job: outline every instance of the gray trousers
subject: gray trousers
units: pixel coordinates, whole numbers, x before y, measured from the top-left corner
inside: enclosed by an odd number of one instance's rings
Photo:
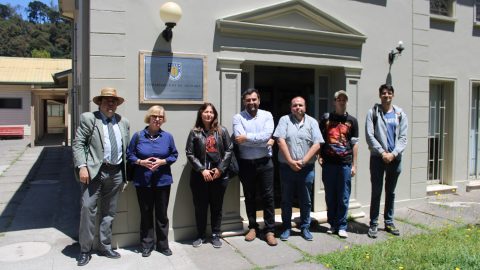
[[[97,213],[97,202],[100,202],[99,247],[101,251],[111,249],[112,227],[112,223],[116,213],[118,196],[121,188],[123,179],[121,170],[121,166],[116,166],[102,165],[98,174],[89,184],[81,184],[81,207],[79,233],[79,240],[81,252],[90,252],[92,248],[95,235],[95,224]]]

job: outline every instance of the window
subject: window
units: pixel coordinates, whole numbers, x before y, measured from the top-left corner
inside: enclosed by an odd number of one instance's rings
[[[454,104],[454,81],[437,81],[433,80],[430,82],[429,101],[429,115],[428,138],[428,179],[427,184],[438,184],[447,185],[451,184],[452,174],[452,169],[453,135],[451,132],[453,124],[453,113],[452,104]]]
[[[48,104],[47,109],[48,113],[48,117],[63,117],[64,115],[64,105],[62,104]]]
[[[20,98],[0,98],[0,109],[22,109],[22,99]]]
[[[475,14],[475,22],[479,22],[480,24],[480,0],[476,0],[475,3],[475,8],[474,6]]]
[[[328,85],[329,85],[328,77],[326,76],[320,76],[319,79],[319,101],[318,99],[319,105],[319,116],[321,116],[325,113],[330,112],[331,110],[328,105],[329,101],[329,93],[328,89],[329,89]]]
[[[452,0],[430,0],[430,13],[436,15],[451,17],[453,17],[454,13],[453,11],[454,7],[454,1]]]
[[[480,85],[473,85],[472,91],[471,114],[470,126],[469,135],[469,177],[476,179],[480,178],[480,135],[479,131],[480,117]]]
[[[439,184],[443,178],[443,167],[444,163],[446,127],[445,122],[445,106],[446,108],[445,99],[445,88],[443,84],[438,83],[430,85],[429,110],[428,147],[429,152],[428,159],[428,180],[431,181],[430,184]]]

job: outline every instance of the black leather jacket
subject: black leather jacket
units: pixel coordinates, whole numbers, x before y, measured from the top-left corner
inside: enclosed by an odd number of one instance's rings
[[[187,158],[191,165],[193,170],[197,172],[202,172],[205,168],[205,159],[206,155],[205,148],[205,142],[206,138],[205,134],[202,130],[194,128],[190,132],[187,141],[185,150]],[[218,169],[224,174],[228,168],[230,164],[233,148],[233,144],[226,128],[222,126],[221,128],[222,132],[220,138],[218,132],[215,132],[215,135],[218,149],[217,149],[220,154],[221,158],[220,164],[218,165]]]

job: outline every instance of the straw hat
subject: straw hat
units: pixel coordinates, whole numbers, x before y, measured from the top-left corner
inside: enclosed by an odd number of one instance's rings
[[[103,97],[114,97],[117,99],[118,103],[117,105],[121,105],[124,101],[124,98],[121,97],[117,95],[117,92],[115,88],[110,87],[106,87],[101,89],[101,92],[99,96],[95,96],[93,99],[93,101],[96,105],[100,105],[102,96]]]

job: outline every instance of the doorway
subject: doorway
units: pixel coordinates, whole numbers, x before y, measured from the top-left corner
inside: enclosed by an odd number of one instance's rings
[[[451,107],[450,105],[453,100],[453,82],[437,81],[430,81],[429,106],[428,152],[428,180],[427,184],[437,184],[446,185],[450,184],[451,175],[450,156],[452,143],[451,122],[453,117]]]
[[[315,69],[286,67],[270,66],[254,66],[253,77],[253,81],[254,88],[258,89],[261,96],[260,109],[272,112],[276,128],[279,120],[282,116],[290,113],[290,102],[293,97],[301,96],[306,100],[307,114],[314,117],[315,99],[314,83],[315,75]],[[280,208],[281,198],[281,189],[278,166],[278,145],[273,146],[273,160],[275,169],[274,191],[275,209]],[[261,197],[257,197],[257,210],[263,209]],[[246,81],[242,81],[242,91],[249,88]],[[312,206],[314,205],[313,200],[314,197],[312,193]]]

